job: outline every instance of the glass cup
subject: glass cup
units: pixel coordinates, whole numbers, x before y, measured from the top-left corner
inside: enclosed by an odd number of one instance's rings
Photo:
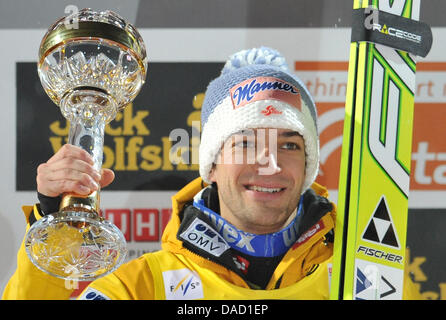
[[[90,9],[85,9],[60,19],[50,27],[42,40],[39,50],[38,73],[43,87],[48,95],[60,108],[63,115],[70,123],[68,143],[78,146],[89,152],[93,159],[95,169],[100,171],[102,165],[104,133],[105,125],[114,119],[117,113],[136,97],[145,81],[147,68],[147,59],[145,45],[138,31],[118,15],[110,11],[95,12]],[[43,271],[56,277],[69,280],[90,281],[113,271],[124,261],[127,252],[125,239],[121,231],[112,223],[100,216],[99,190],[87,196],[70,193],[63,193],[59,212],[48,214],[34,223],[27,232],[25,243],[26,252],[33,264]]]

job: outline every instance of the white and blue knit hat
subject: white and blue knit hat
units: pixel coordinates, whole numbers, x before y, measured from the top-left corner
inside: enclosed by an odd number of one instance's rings
[[[308,189],[317,177],[319,165],[319,143],[315,103],[301,80],[291,73],[283,56],[272,48],[263,47],[240,51],[232,55],[223,68],[220,76],[209,83],[203,103],[201,115],[202,131],[199,155],[200,175],[205,182],[210,183],[209,175],[224,142],[232,135],[242,130],[260,128],[273,128],[294,130],[302,135],[305,143],[306,161],[305,179],[302,189],[302,193]]]

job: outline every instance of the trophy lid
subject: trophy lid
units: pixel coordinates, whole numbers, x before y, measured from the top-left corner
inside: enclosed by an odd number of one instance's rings
[[[38,73],[44,89],[55,104],[60,106],[65,117],[71,118],[83,110],[94,107],[96,111],[102,110],[107,115],[106,119],[112,119],[117,110],[123,108],[136,97],[145,81],[147,74],[148,59],[144,42],[136,28],[112,11],[96,12],[89,9],[83,9],[66,17],[62,17],[49,28],[42,40],[39,50]]]
[[[147,66],[147,58],[145,45],[141,36],[134,26],[127,22],[117,14],[111,11],[96,12],[89,8],[85,8],[68,16],[60,18],[50,27],[41,42],[39,50],[39,65],[41,65],[46,56],[60,46],[72,41],[89,40],[110,41],[118,45],[125,51],[130,51],[139,63],[144,75],[146,74]]]

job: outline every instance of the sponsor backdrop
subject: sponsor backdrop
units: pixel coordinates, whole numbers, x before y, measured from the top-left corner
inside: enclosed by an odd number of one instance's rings
[[[120,113],[105,129],[104,166],[113,169],[116,174],[115,182],[101,192],[101,212],[122,230],[128,242],[130,259],[159,248],[161,235],[170,215],[170,197],[187,182],[198,176],[198,148],[200,129],[200,110],[207,83],[218,75],[224,62],[230,54],[241,49],[263,45],[274,47],[283,53],[290,66],[305,83],[317,103],[321,146],[321,169],[317,181],[328,187],[331,199],[336,203],[341,149],[348,61],[352,1],[275,1],[273,6],[269,1],[208,1],[202,0],[130,1],[124,6],[117,1],[37,1],[30,4],[24,1],[7,2],[0,0],[0,71],[0,95],[2,99],[0,173],[0,195],[2,202],[0,209],[0,290],[4,288],[16,265],[15,256],[24,234],[24,221],[20,205],[36,203],[36,169],[66,142],[68,131],[67,122],[42,89],[36,73],[36,60],[39,43],[47,28],[58,16],[85,7],[101,10],[108,9],[116,11],[138,27],[146,43],[150,60],[147,81],[138,97]],[[441,236],[446,224],[446,144],[444,124],[446,117],[446,27],[439,13],[446,9],[446,3],[424,0],[421,5],[421,19],[433,26],[434,42],[430,55],[418,62],[411,174],[408,231],[408,268],[424,296],[430,299],[446,299],[446,275],[441,272],[446,264],[446,247]],[[376,218],[371,211],[370,221]]]

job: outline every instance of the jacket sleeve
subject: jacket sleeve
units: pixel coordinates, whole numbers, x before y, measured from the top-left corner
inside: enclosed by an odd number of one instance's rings
[[[81,300],[151,300],[155,299],[155,289],[154,276],[149,265],[147,260],[151,254],[149,253],[132,260],[124,264],[112,273],[97,279],[90,284],[82,293],[78,298]]]
[[[74,289],[71,289],[72,286],[64,280],[49,275],[40,270],[32,264],[27,255],[25,249],[24,242],[23,240],[17,255],[17,268],[7,284],[3,293],[2,299],[7,300],[60,300],[69,299]],[[27,221],[27,232],[29,228],[29,219],[32,212],[37,220],[40,218],[39,209],[37,205],[33,206],[25,206],[22,208]]]

